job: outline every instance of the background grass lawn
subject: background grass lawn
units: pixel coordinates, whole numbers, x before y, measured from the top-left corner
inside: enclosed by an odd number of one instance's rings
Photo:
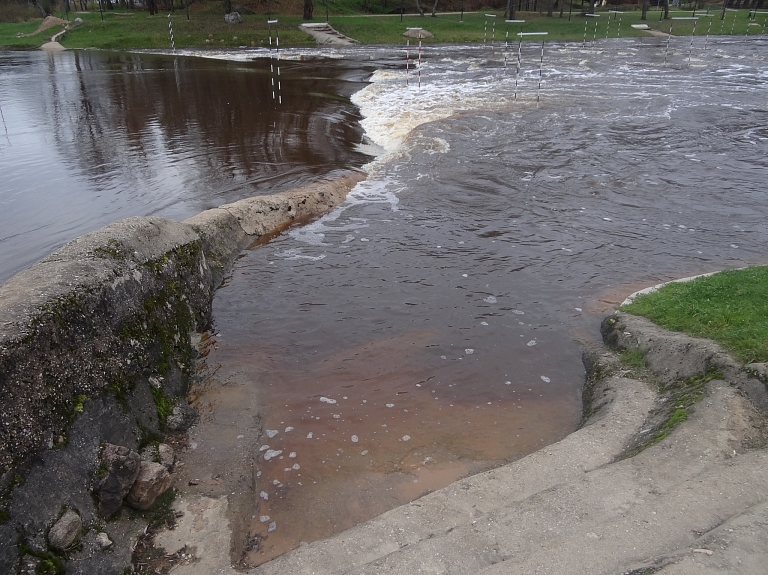
[[[349,0],[331,3],[330,24],[340,32],[365,44],[405,44],[403,33],[407,27],[421,27],[435,34],[435,38],[426,40],[424,44],[457,43],[479,43],[491,41],[495,19],[495,43],[503,43],[508,30],[510,41],[514,41],[518,32],[547,31],[547,40],[583,41],[586,22],[587,40],[616,38],[619,33],[618,16],[607,11],[612,5],[598,9],[599,17],[586,19],[581,13],[581,6],[575,5],[569,22],[567,6],[562,19],[557,10],[551,19],[537,12],[517,12],[515,18],[527,20],[523,25],[505,24],[502,10],[482,9],[478,12],[464,14],[463,22],[459,13],[438,13],[436,17],[407,14],[401,19],[399,15],[351,14],[356,6]],[[165,13],[150,16],[146,11],[105,11],[103,17],[96,11],[69,14],[70,20],[79,17],[85,21],[82,26],[66,33],[60,41],[66,48],[135,49],[170,49],[168,22],[172,21],[176,48],[247,47],[268,46],[269,38],[266,14],[245,15],[243,24],[229,25],[224,22],[222,2],[196,2],[190,6],[190,20],[186,16],[185,11],[177,9],[170,17]],[[720,11],[712,7],[709,16],[701,16],[696,27],[696,35],[713,34],[758,35],[764,33],[766,16],[758,15],[757,20],[750,23],[748,10],[728,11],[724,21],[720,20]],[[644,23],[651,28],[667,33],[671,27],[674,36],[690,36],[694,22],[682,20],[660,20],[661,13],[656,9],[650,10],[646,21],[641,21],[641,12],[632,5],[622,5],[620,37],[649,35],[643,31],[632,28],[631,24]],[[41,18],[29,22],[0,24],[0,46],[13,49],[35,48],[48,41],[61,28],[55,27],[29,38],[17,38],[17,32],[31,33],[39,26]],[[300,15],[273,13],[272,17],[277,19],[281,46],[315,46],[313,38],[297,29],[303,21]],[[325,22],[325,7],[317,1],[312,22]],[[672,17],[691,16],[691,11],[670,12]],[[486,18],[486,13],[496,14],[496,19]],[[523,39],[527,41],[541,41],[535,37]]]

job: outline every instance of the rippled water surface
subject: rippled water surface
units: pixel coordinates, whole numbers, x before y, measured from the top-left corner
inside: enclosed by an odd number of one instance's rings
[[[250,467],[238,478],[210,472],[237,497],[235,559],[254,566],[303,542],[325,537],[466,474],[513,459],[564,436],[578,425],[583,372],[580,341],[598,339],[599,312],[636,288],[702,272],[766,262],[768,200],[768,72],[765,41],[724,39],[696,45],[688,66],[688,39],[673,39],[666,65],[663,39],[546,45],[539,93],[540,43],[523,44],[519,74],[513,47],[505,69],[503,47],[428,49],[422,71],[422,88],[406,87],[401,52],[369,51],[379,66],[371,85],[354,95],[368,136],[387,152],[369,165],[370,179],[358,185],[343,208],[307,226],[296,228],[246,253],[215,299],[215,324],[204,347],[211,376],[200,389],[198,404],[208,416],[195,437],[193,461],[216,460],[223,444],[235,445]]]
[[[363,86],[362,80],[369,74],[362,65],[321,60],[282,62],[282,106],[272,101],[269,60],[249,58],[241,62],[157,55],[92,52],[0,52],[0,244],[0,283],[73,238],[129,216],[152,215],[181,219],[227,202],[308,183],[335,170],[363,164],[367,157],[357,150],[362,138],[357,111],[347,98]]]

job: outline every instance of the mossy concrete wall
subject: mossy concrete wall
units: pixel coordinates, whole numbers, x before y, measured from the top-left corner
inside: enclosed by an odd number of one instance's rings
[[[77,507],[87,522],[96,520],[89,489],[98,465],[99,444],[106,441],[137,447],[145,435],[163,433],[163,419],[175,397],[184,396],[193,366],[192,334],[203,329],[209,322],[213,295],[230,265],[244,247],[290,223],[326,212],[343,201],[351,187],[364,176],[352,173],[339,179],[271,196],[255,197],[209,210],[182,222],[153,217],[130,218],[78,238],[0,286],[0,491],[4,498],[0,503],[0,572],[16,572],[19,542],[41,553],[46,551],[45,531],[63,506]],[[52,473],[65,480],[52,481]]]

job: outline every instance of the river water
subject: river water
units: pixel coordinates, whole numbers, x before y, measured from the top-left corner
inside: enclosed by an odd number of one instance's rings
[[[598,340],[601,312],[635,289],[681,276],[766,262],[768,233],[768,71],[765,40],[725,39],[698,41],[689,58],[689,39],[672,39],[665,64],[665,39],[546,45],[541,73],[541,43],[524,43],[518,74],[516,47],[431,48],[425,52],[419,89],[412,67],[407,87],[403,53],[374,49],[354,53],[378,63],[371,84],[351,97],[361,110],[365,132],[382,151],[366,168],[370,175],[334,213],[252,249],[241,258],[214,302],[214,325],[205,344],[207,366],[214,374],[201,388],[197,405],[209,416],[194,439],[195,461],[216,459],[222,445],[247,444],[235,449],[252,463],[252,475],[238,480],[210,471],[232,493],[252,489],[251,497],[235,498],[240,515],[233,556],[243,566],[259,564],[301,543],[330,535],[470,473],[512,460],[563,437],[577,426],[581,414],[582,342]],[[265,432],[254,444],[254,427]]]
[[[254,566],[302,543],[326,537],[465,475],[512,460],[565,436],[577,426],[581,415],[582,343],[597,341],[601,314],[633,290],[672,278],[766,262],[768,206],[768,41],[754,37],[697,40],[689,59],[689,39],[673,38],[665,63],[665,38],[557,44],[523,43],[517,74],[517,46],[429,47],[423,54],[420,89],[411,62],[407,87],[404,50],[374,47],[324,51],[325,61],[307,49],[283,54],[283,90],[282,122],[296,114],[295,139],[319,116],[320,125],[284,171],[269,164],[251,180],[239,170],[270,144],[236,153],[237,144],[205,147],[229,116],[218,113],[204,134],[178,148],[192,148],[194,172],[181,183],[177,172],[166,178],[175,192],[152,195],[159,214],[173,215],[175,209],[202,208],[265,189],[260,180],[296,184],[365,162],[369,176],[334,213],[247,249],[215,297],[213,324],[201,343],[206,376],[189,396],[203,415],[192,435],[181,478],[197,479],[189,491],[230,496],[234,562]],[[160,91],[137,94],[136,103],[176,91],[175,60],[196,71],[215,70],[217,85],[258,74],[261,101],[272,105],[268,64],[249,61],[257,52],[212,53],[204,60],[158,56],[113,56],[120,62],[151,62],[167,83]],[[316,111],[294,111],[315,71],[330,79]],[[231,188],[224,185],[228,173],[240,174]],[[210,96],[201,88],[200,109]],[[197,107],[186,116],[194,125]],[[285,98],[294,89],[299,101]]]
[[[184,57],[82,51],[60,53],[0,52],[0,207],[0,283],[75,237],[130,216],[147,215],[184,219],[206,209],[247,197],[303,185],[341,169],[361,165],[369,158],[358,150],[363,139],[358,111],[347,98],[362,87],[372,68],[345,62],[285,62],[282,68],[282,107],[272,100],[268,60],[260,59],[241,62]]]

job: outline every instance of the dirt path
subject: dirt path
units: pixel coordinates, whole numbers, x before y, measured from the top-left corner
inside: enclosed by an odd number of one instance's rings
[[[21,37],[31,37],[36,35],[52,27],[66,25],[67,23],[65,20],[49,15],[43,21],[40,25],[34,32],[27,34],[20,33],[16,36]]]

